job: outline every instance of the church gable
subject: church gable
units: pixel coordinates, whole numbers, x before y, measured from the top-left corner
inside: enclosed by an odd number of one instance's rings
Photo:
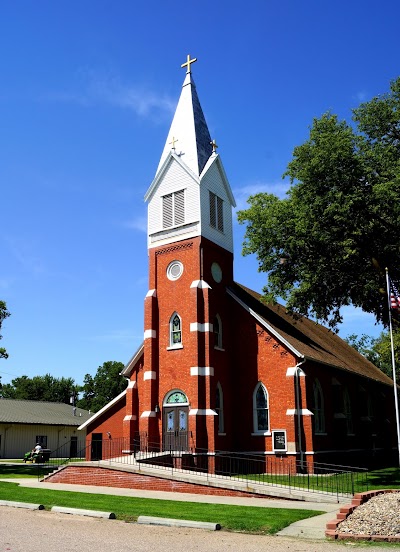
[[[200,192],[201,232],[203,236],[231,252],[233,251],[232,200],[234,205],[233,197],[230,191],[229,185],[225,179],[217,159],[208,169],[201,178]]]
[[[178,162],[172,155],[169,161],[158,178],[153,189],[149,189],[148,220],[149,247],[158,246],[176,239],[185,239],[199,234],[199,222],[200,218],[199,201],[199,185],[195,177]]]

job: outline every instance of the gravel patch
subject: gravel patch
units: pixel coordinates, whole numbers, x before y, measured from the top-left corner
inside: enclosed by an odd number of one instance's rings
[[[352,535],[370,535],[391,536],[400,537],[400,492],[388,493],[379,495],[370,499],[365,503],[357,507],[354,512],[349,515],[346,520],[342,521],[338,526],[336,532]]]

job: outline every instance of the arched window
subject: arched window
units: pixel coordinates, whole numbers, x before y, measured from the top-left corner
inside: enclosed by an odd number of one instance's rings
[[[324,433],[325,431],[324,401],[322,389],[321,385],[318,379],[315,379],[313,386],[313,400],[314,404],[313,407],[314,421],[314,425],[315,433]]]
[[[217,348],[221,349],[222,347],[222,325],[220,316],[217,314],[214,320],[213,326],[214,338],[214,347]]]
[[[253,394],[253,410],[254,432],[257,433],[264,433],[269,431],[269,412],[268,397],[268,393],[264,385],[260,381],[256,387]]]
[[[344,393],[343,399],[344,405],[344,413],[346,417],[347,434],[349,435],[353,435],[354,434],[354,430],[352,412],[351,403],[349,393],[347,388],[345,388]]]
[[[218,433],[224,433],[224,418],[223,399],[223,395],[222,388],[219,382],[218,383],[216,389],[216,391],[215,410],[218,416]]]
[[[170,347],[177,347],[181,346],[182,342],[182,324],[180,316],[175,312],[172,316],[170,320]]]

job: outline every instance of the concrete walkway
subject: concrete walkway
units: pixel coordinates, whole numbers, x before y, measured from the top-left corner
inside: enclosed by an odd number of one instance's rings
[[[340,508],[339,504],[319,502],[308,502],[278,499],[243,497],[230,497],[159,491],[150,491],[121,488],[58,483],[44,483],[32,478],[8,479],[4,478],[0,480],[17,484],[24,487],[35,488],[48,488],[54,490],[70,491],[86,493],[102,494],[118,496],[126,496],[164,500],[170,500],[207,503],[270,508],[303,509],[327,512],[315,517],[296,522],[279,532],[278,535],[310,539],[325,539],[325,533],[326,523],[335,517]]]

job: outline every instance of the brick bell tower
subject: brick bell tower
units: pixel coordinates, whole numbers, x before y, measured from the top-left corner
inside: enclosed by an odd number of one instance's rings
[[[229,321],[226,287],[233,282],[233,250],[232,211],[235,201],[220,158],[215,141],[211,139],[191,73],[191,66],[196,60],[187,55],[185,78],[177,107],[155,177],[145,196],[148,207],[149,288],[145,300],[144,367],[138,374],[138,430],[147,433],[149,443],[157,443],[165,450],[215,450],[217,435],[224,435],[224,423],[218,416],[222,399],[218,394],[220,388],[229,389]]]

